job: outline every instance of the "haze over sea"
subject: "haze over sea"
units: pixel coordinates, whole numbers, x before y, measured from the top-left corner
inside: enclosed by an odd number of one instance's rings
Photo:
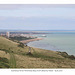
[[[38,48],[50,50],[57,51],[66,52],[71,55],[75,55],[75,31],[44,31],[43,32],[48,33],[50,34],[36,34],[32,36],[36,36],[42,38],[44,39],[42,40],[36,41],[28,43],[29,46]],[[46,35],[46,37],[41,37],[42,35]],[[37,32],[41,32],[43,31],[37,31]]]

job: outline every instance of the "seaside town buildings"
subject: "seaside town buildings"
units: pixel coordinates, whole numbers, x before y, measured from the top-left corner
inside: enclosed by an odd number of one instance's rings
[[[30,34],[26,34],[18,33],[6,32],[4,33],[0,33],[0,36],[3,36],[8,38],[11,37],[23,37],[32,38],[34,37]]]

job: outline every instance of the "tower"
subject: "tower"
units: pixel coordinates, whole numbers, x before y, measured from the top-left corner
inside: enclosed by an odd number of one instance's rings
[[[10,33],[8,32],[7,31],[6,35],[9,39],[10,36]]]

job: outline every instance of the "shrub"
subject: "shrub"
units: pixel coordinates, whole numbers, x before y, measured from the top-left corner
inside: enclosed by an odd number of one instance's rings
[[[18,47],[20,47],[24,48],[24,44],[23,43],[19,43]]]

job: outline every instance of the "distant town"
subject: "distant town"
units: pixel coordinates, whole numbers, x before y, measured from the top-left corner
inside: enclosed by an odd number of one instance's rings
[[[0,36],[3,36],[8,38],[11,37],[24,37],[31,38],[35,38],[31,35],[38,34],[46,34],[48,33],[40,32],[12,32],[8,31],[6,32],[0,32]]]
[[[19,33],[13,32],[0,32],[0,36],[3,36],[8,38],[11,37],[21,37],[19,36],[26,37],[33,37],[29,34],[27,34],[25,33],[26,34],[21,33],[17,32]]]

